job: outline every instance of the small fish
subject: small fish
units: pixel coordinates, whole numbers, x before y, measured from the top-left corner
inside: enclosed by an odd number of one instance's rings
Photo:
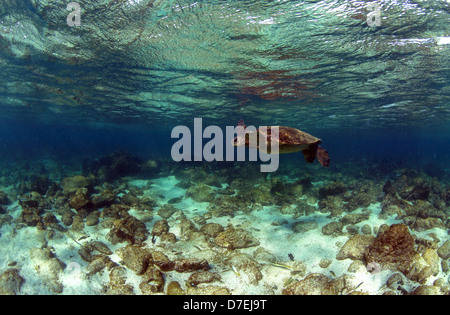
[[[234,266],[232,266],[232,270],[234,271],[236,275],[240,276],[242,275],[238,272],[236,267]]]
[[[295,279],[292,277],[289,278],[289,279],[284,282],[284,285],[285,287],[291,284]]]
[[[292,270],[292,267],[287,265],[276,263],[270,263],[270,265],[283,269]]]

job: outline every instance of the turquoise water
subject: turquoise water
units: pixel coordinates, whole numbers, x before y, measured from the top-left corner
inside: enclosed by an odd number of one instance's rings
[[[40,294],[170,293],[169,283],[177,281],[183,293],[277,294],[300,291],[303,278],[319,272],[331,279],[353,277],[354,286],[340,292],[360,291],[368,294],[427,292],[433,294],[448,294],[448,288],[438,284],[448,280],[448,257],[439,250],[448,239],[450,204],[450,88],[450,3],[446,1],[182,1],[162,0],[122,1],[78,1],[80,13],[68,11],[66,2],[42,0],[3,0],[0,4],[0,188],[8,198],[0,208],[0,279],[7,279],[8,271],[15,268],[24,282],[17,288],[9,288],[6,280],[0,280],[1,293]],[[194,118],[202,118],[203,126],[234,127],[240,119],[255,127],[279,125],[297,128],[321,139],[331,158],[330,168],[305,162],[301,153],[281,155],[278,171],[263,175],[257,170],[261,162],[174,162],[171,155],[173,128],[183,125],[194,131]],[[438,256],[432,274],[419,280],[400,267],[384,266],[378,278],[368,281],[365,259],[335,259],[343,244],[368,224],[374,239],[381,225],[406,224],[416,239],[415,250],[422,256],[427,248]],[[196,269],[185,272],[153,266],[160,274],[160,286],[148,283],[126,263],[119,249],[134,240],[113,238],[114,220],[125,220],[126,215],[107,216],[108,209],[117,204],[125,204],[130,215],[143,223],[149,234],[142,245],[149,251],[160,250],[171,262],[198,257],[207,259],[210,270],[223,280],[191,286],[185,282]],[[209,223],[238,227],[252,233],[260,245],[229,249],[201,228]],[[113,251],[99,272],[93,272],[93,264],[78,254],[78,250],[88,248],[93,240],[101,241]],[[333,235],[324,234],[322,228],[330,222],[338,222],[355,211],[371,215],[348,229]],[[56,275],[36,272],[36,265],[45,270],[51,259],[35,248],[50,248],[61,266]],[[157,222],[166,218],[176,242],[150,235]],[[115,287],[108,277],[116,269],[124,266],[130,287]],[[402,290],[383,286],[394,273],[399,271],[406,280]],[[75,176],[83,176],[88,182],[73,184],[82,191],[71,190],[63,185]],[[393,202],[382,188],[392,181],[398,200]],[[310,231],[298,231],[297,222],[317,222]],[[324,188],[342,182],[346,188],[335,195]],[[107,191],[113,191],[113,198],[105,203],[93,201]],[[67,19],[70,14],[80,17],[80,26],[68,26]],[[363,268],[356,273],[347,271],[351,262],[360,262]],[[97,224],[87,225],[88,215],[99,217]],[[301,250],[302,241],[316,244],[309,250]],[[68,215],[84,224],[66,224]],[[331,267],[318,267],[323,259],[332,261]],[[71,272],[73,265],[79,267],[78,279]],[[276,272],[287,272],[278,280],[272,276]],[[301,263],[307,270],[303,273],[295,273]],[[366,192],[364,201],[351,198]],[[277,268],[274,264],[290,265],[288,269]]]

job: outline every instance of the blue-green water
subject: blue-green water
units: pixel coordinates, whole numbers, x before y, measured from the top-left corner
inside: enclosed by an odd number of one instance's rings
[[[293,221],[302,219],[283,208],[301,205],[304,199],[316,208],[316,215],[328,214],[319,202],[329,199],[318,191],[331,183],[344,182],[347,191],[336,198],[346,206],[357,193],[366,192],[371,196],[372,214],[370,224],[379,228],[376,210],[390,205],[382,191],[387,181],[393,181],[399,197],[416,206],[424,201],[440,215],[424,215],[423,211],[394,218],[379,217],[387,224],[406,223],[412,233],[434,232],[439,240],[429,249],[439,249],[448,238],[450,205],[450,42],[450,3],[444,0],[424,1],[182,1],[162,0],[122,1],[80,1],[80,26],[67,25],[67,2],[45,0],[3,0],[0,4],[0,175],[0,190],[5,192],[10,201],[1,212],[0,240],[14,228],[24,231],[54,231],[58,240],[67,238],[67,243],[77,246],[68,235],[71,230],[88,234],[87,240],[102,239],[109,247],[108,226],[98,230],[80,229],[61,223],[63,212],[68,211],[85,223],[88,213],[98,213],[101,222],[106,221],[104,204],[76,210],[71,202],[74,193],[61,188],[64,178],[80,175],[91,178],[86,198],[91,199],[108,189],[115,192],[114,204],[127,203],[123,195],[132,194],[139,200],[149,195],[156,204],[146,210],[151,219],[143,220],[142,206],[130,203],[150,231],[161,217],[158,212],[178,190],[172,186],[171,175],[181,182],[183,202],[194,201],[194,205],[174,204],[190,219],[197,217],[190,207],[197,208],[209,223],[217,221],[214,207],[224,207],[220,198],[228,195],[217,188],[228,188],[251,203],[237,206],[235,214],[225,211],[225,218],[271,209],[275,220],[288,220],[280,225],[290,232]],[[331,158],[331,166],[325,169],[316,162],[307,164],[300,153],[281,155],[279,171],[266,176],[254,174],[254,162],[172,162],[172,129],[182,124],[193,130],[194,118],[203,118],[203,126],[235,126],[240,119],[253,126],[283,125],[300,129],[321,139]],[[13,293],[64,293],[44,285],[45,277],[32,278],[32,270],[16,262],[28,255],[29,249],[43,246],[31,242],[23,257],[14,256],[9,247],[0,252],[0,274],[11,268],[17,268],[27,282]],[[40,199],[37,222],[47,214],[53,214],[64,230],[23,219],[24,200]],[[120,163],[112,173],[94,162],[123,151],[139,159],[139,170],[128,172],[130,165]],[[272,284],[264,262],[254,259],[264,278],[251,284],[256,287],[278,287],[272,291],[254,290],[250,293],[281,293],[287,282]],[[433,279],[448,279],[443,263],[449,259],[439,255],[439,273],[421,282],[402,272],[413,284],[398,293],[411,292],[420,285],[431,285]],[[314,184],[310,190],[304,181],[303,192],[293,197],[286,188],[278,190],[274,177],[285,185],[308,178]],[[87,294],[120,293],[116,288],[68,288],[68,282],[61,281],[66,292]],[[37,178],[46,178],[59,187],[47,193],[48,184],[38,197],[33,192]],[[179,228],[179,216],[168,219],[177,240],[190,241]],[[211,269],[226,278],[232,265],[209,262]],[[438,218],[428,229],[411,223],[412,218]],[[201,184],[214,188],[212,196],[198,201],[192,194],[201,196]],[[163,272],[166,283],[154,292],[167,293],[169,281],[175,271]],[[424,196],[417,198],[408,193],[424,183],[428,187]],[[48,246],[55,242],[56,254],[67,266],[66,256],[59,252],[60,241],[47,239]],[[246,195],[258,186],[267,199]],[[148,186],[130,189],[134,180],[148,181]],[[270,237],[261,236],[261,247],[271,248]],[[349,208],[336,216],[332,210],[328,220],[339,221]],[[289,262],[289,257],[273,252],[277,262]],[[164,252],[174,261],[173,251],[180,251],[181,244]],[[243,293],[231,284],[223,280],[230,293]],[[143,165],[148,159],[157,163],[149,172]],[[191,247],[183,258],[194,257],[196,249]],[[77,260],[83,273],[90,262]],[[338,241],[345,242],[353,233],[345,232]],[[150,236],[144,246],[154,249]],[[208,246],[190,240],[198,249]],[[195,224],[198,229],[206,223],[198,219]],[[149,292],[135,286],[133,293]],[[97,273],[97,278],[86,282],[101,283]],[[235,248],[234,253],[249,253]],[[318,271],[309,265],[309,273]],[[442,286],[439,292],[449,294]],[[401,181],[406,176],[408,185]]]

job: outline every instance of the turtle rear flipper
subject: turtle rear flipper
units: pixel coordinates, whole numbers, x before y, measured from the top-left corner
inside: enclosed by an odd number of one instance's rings
[[[330,163],[330,159],[327,150],[326,150],[320,146],[318,146],[317,149],[316,157],[321,164],[325,167],[328,167]]]

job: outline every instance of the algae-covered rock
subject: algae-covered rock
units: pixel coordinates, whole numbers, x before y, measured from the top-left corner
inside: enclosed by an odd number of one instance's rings
[[[370,235],[360,235],[358,234],[353,236],[342,246],[337,255],[335,259],[341,260],[348,259],[357,260],[361,260],[364,258],[364,254],[367,249],[373,242],[375,238]]]
[[[330,280],[327,276],[319,273],[311,274],[304,279],[293,284],[282,290],[282,295],[322,295],[325,291],[326,287]]]
[[[224,231],[224,230],[223,226],[217,223],[210,223],[203,225],[200,229],[200,231],[210,237],[215,237],[220,233]]]
[[[142,276],[143,280],[140,284],[139,287],[143,295],[149,295],[154,294],[159,292],[163,292],[165,281],[162,272],[155,267],[154,266],[150,266],[145,272]]]
[[[17,295],[20,291],[21,286],[22,286],[25,281],[25,279],[20,276],[19,271],[20,270],[16,269],[12,268],[7,270],[1,275],[0,276],[0,295]]]
[[[0,191],[0,205],[9,205],[11,203],[7,195],[7,194],[2,191]]]
[[[341,222],[330,222],[322,227],[322,233],[325,235],[330,235],[337,236],[342,234],[342,230],[344,226],[345,225]]]
[[[182,273],[185,272],[192,272],[200,270],[206,271],[210,269],[209,262],[205,259],[190,258],[186,259],[182,259],[175,261],[175,268],[174,266],[175,271]]]
[[[450,258],[450,240],[448,240],[438,249],[437,253],[439,256],[441,258],[445,260]]]
[[[174,270],[175,266],[175,263],[168,258],[165,254],[159,251],[155,251],[151,253],[152,257],[152,260],[153,264],[157,266],[161,271],[166,272]]]
[[[188,280],[189,285],[193,287],[199,285],[197,284],[206,283],[210,283],[221,280],[221,276],[217,273],[209,271],[198,271],[191,274],[191,275]]]
[[[111,190],[105,189],[100,194],[93,197],[92,200],[93,204],[95,208],[101,208],[112,205],[115,201],[117,197],[117,195],[113,192]]]
[[[258,246],[260,243],[256,238],[247,231],[241,228],[237,228],[229,227],[224,231],[219,233],[215,239],[215,244],[221,247],[235,249],[252,247],[253,246]]]
[[[54,254],[47,248],[32,248],[30,251],[30,257],[36,271],[39,276],[45,285],[54,293],[59,294],[63,292],[63,286],[61,282],[60,277],[65,267],[64,263],[54,256]]]
[[[117,267],[112,269],[109,275],[109,281],[110,279],[109,285],[108,285],[106,294],[109,295],[132,295],[134,294],[134,290],[132,286],[132,285],[126,283],[127,278],[126,275],[126,269],[123,267]]]
[[[294,223],[292,226],[292,230],[296,233],[305,233],[307,232],[315,229],[318,228],[318,223],[315,221],[301,221]]]
[[[127,241],[131,244],[142,244],[147,238],[149,233],[145,225],[145,223],[132,216],[127,217],[122,219],[115,220],[112,228],[107,236],[108,239],[111,243],[115,244]]]
[[[140,275],[144,273],[152,262],[152,255],[150,251],[143,248],[131,245],[129,245],[124,247],[117,250],[116,253],[122,260],[122,264],[137,274]]]
[[[152,236],[160,236],[163,234],[168,232],[169,231],[169,227],[168,223],[166,219],[162,219],[164,220],[156,221],[151,232]]]
[[[70,207],[78,211],[85,210],[90,210],[94,207],[93,206],[92,202],[87,192],[86,188],[82,189],[78,189],[75,193],[70,199],[69,203]]]
[[[210,186],[203,184],[199,184],[197,185],[193,185],[188,188],[185,195],[191,198],[195,201],[200,202],[211,202],[214,200],[215,196],[214,190]]]
[[[345,184],[341,182],[335,182],[320,188],[319,190],[319,194],[321,198],[325,198],[329,196],[334,196],[342,194],[346,192],[347,188]]]
[[[184,295],[186,294],[184,290],[181,288],[180,284],[176,281],[171,281],[167,287],[167,295]]]
[[[78,175],[79,176],[68,177],[63,179],[61,183],[63,190],[66,195],[70,195],[75,193],[81,188],[85,188],[89,189],[90,188],[92,183],[90,179],[84,176]]]
[[[366,264],[373,262],[378,263],[387,268],[395,270],[405,270],[411,263],[413,258],[416,253],[414,246],[414,239],[411,235],[407,226],[403,224],[394,224],[385,231],[379,234],[373,243],[368,248],[364,256],[364,260]]]

